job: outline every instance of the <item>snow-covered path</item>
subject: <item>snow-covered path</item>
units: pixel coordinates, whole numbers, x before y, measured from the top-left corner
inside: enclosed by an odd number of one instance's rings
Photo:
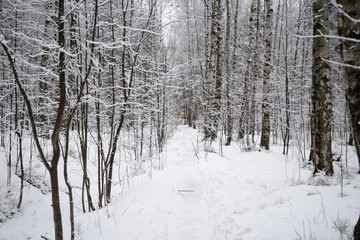
[[[317,187],[306,185],[291,186],[289,179],[298,177],[297,164],[285,164],[285,159],[280,153],[268,152],[261,152],[241,153],[237,147],[224,147],[224,158],[215,153],[209,153],[206,161],[203,151],[199,155],[199,160],[195,155],[194,147],[196,146],[197,132],[191,128],[182,127],[170,141],[167,153],[167,163],[165,169],[155,174],[152,180],[120,197],[108,208],[108,218],[98,217],[99,221],[94,220],[95,224],[87,226],[83,231],[83,239],[128,239],[148,240],[153,239],[168,240],[270,239],[297,239],[300,234],[303,239],[313,236],[319,239],[338,239],[338,234],[332,227],[332,219],[337,216],[355,221],[360,210],[360,205],[357,200],[360,199],[360,194],[357,188],[345,198],[339,198],[339,187]],[[302,179],[307,179],[311,172],[305,170],[301,170]],[[358,177],[354,186],[360,186]]]
[[[317,186],[305,184],[311,173],[304,169],[299,170],[297,159],[286,160],[275,148],[270,152],[241,152],[237,143],[223,148],[224,156],[220,157],[218,153],[208,153],[206,158],[201,141],[197,144],[199,136],[196,130],[180,126],[168,144],[165,152],[166,165],[162,171],[154,170],[150,179],[148,174],[137,176],[131,189],[123,194],[113,196],[112,203],[98,211],[82,214],[80,209],[76,209],[76,231],[77,239],[90,240],[203,240],[255,240],[264,239],[268,240],[297,239],[339,239],[339,233],[334,227],[333,222],[337,219],[349,224],[347,231],[351,231],[360,213],[360,175],[351,174],[355,178],[346,180],[345,197],[340,197],[340,185],[326,186]],[[20,215],[0,226],[0,240],[21,239],[40,239],[40,236],[53,236],[49,195],[39,195],[35,189],[33,193],[27,192],[26,199],[28,204]],[[69,235],[69,226],[66,202],[66,195],[63,191],[62,203],[65,240]],[[357,159],[353,158],[354,169],[349,168],[354,174],[357,169]],[[219,145],[214,143],[213,147],[216,151]],[[199,147],[199,154],[194,154]]]

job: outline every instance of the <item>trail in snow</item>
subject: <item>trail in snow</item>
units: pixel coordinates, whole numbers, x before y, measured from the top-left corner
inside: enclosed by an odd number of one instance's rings
[[[356,189],[347,199],[338,197],[338,187],[317,187],[305,185],[291,186],[286,178],[296,178],[298,174],[297,163],[286,163],[282,154],[271,152],[261,152],[241,153],[238,146],[224,147],[224,158],[215,153],[209,153],[206,160],[203,152],[196,158],[194,149],[198,136],[196,131],[182,126],[170,141],[167,151],[167,164],[164,170],[157,173],[151,181],[131,191],[118,199],[118,203],[113,203],[111,209],[113,215],[116,220],[116,228],[107,232],[102,231],[102,239],[116,239],[114,232],[123,239],[151,240],[149,239],[170,240],[268,239],[297,239],[299,231],[303,238],[308,238],[311,234],[319,239],[337,239],[338,235],[331,225],[331,219],[338,215],[355,221],[360,210],[360,205],[356,199],[360,199],[360,193]],[[87,228],[84,232],[84,239],[90,239],[97,230]],[[301,170],[302,178],[306,179],[310,176],[311,172],[307,170]],[[104,225],[112,221],[111,217],[106,221],[102,220]]]
[[[104,239],[109,240],[216,240],[265,239],[269,240],[290,239],[338,239],[339,235],[332,223],[336,218],[347,219],[353,226],[360,212],[360,178],[357,174],[345,187],[346,197],[340,198],[340,186],[317,186],[295,184],[299,174],[298,163],[295,159],[287,161],[281,153],[273,152],[241,152],[236,142],[232,146],[224,147],[224,156],[220,157],[217,153],[208,153],[207,159],[200,142],[200,151],[197,158],[195,152],[199,136],[196,130],[181,126],[169,142],[166,150],[167,160],[163,171],[154,171],[152,179],[146,181],[146,175],[143,184],[136,186],[122,195],[114,196],[111,204],[95,212],[83,214],[76,212],[76,229],[77,239],[90,240]],[[45,217],[44,211],[48,211],[47,220],[51,215],[51,209],[36,210],[41,202],[49,202],[49,198],[41,200],[31,211],[31,205],[26,212],[34,212],[30,215],[24,212],[24,217],[11,220],[0,228],[0,240],[9,239],[37,239],[41,235],[49,235],[51,221],[41,224]],[[16,226],[25,223],[30,220],[37,234],[23,230],[19,232]],[[301,181],[306,180],[312,173],[308,170],[300,169]],[[64,219],[65,236],[69,236],[69,223]],[[64,193],[62,204],[67,201]],[[356,157],[353,161],[356,167]]]

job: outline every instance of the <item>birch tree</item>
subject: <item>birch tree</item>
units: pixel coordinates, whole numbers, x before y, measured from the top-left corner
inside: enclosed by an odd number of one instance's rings
[[[230,4],[230,0],[226,0],[226,30],[225,45],[224,54],[226,58],[225,63],[225,92],[224,96],[225,100],[226,122],[225,127],[226,131],[226,141],[225,145],[230,145],[232,140],[233,129],[232,102],[230,90],[233,86],[232,81],[233,81],[232,77],[230,73],[230,69],[232,68],[231,64],[232,64],[231,60],[232,56],[230,51],[231,47],[231,17]],[[237,5],[238,7],[238,2]]]
[[[266,12],[267,10],[266,18],[265,41],[265,52],[264,56],[265,60],[264,67],[263,88],[262,97],[262,126],[261,139],[260,146],[269,151],[270,133],[270,88],[271,90],[270,84],[271,66],[272,42],[273,8],[272,0],[266,0]]]
[[[249,125],[250,115],[250,101],[251,93],[250,87],[254,81],[254,72],[253,74],[254,66],[253,68],[255,58],[256,36],[256,20],[258,4],[258,0],[252,0],[250,11],[249,24],[248,28],[249,34],[249,50],[248,48],[249,53],[247,57],[247,63],[245,77],[244,81],[243,88],[241,111],[239,121],[239,138],[245,138],[245,143],[247,147],[250,147],[249,133],[250,129]]]
[[[208,49],[206,55],[205,79],[204,90],[205,107],[204,118],[205,118],[204,125],[204,138],[214,140],[217,136],[218,127],[220,112],[220,108],[222,76],[222,71],[221,66],[222,62],[221,43],[222,39],[221,35],[222,31],[221,20],[221,0],[212,1],[211,8],[211,12],[207,13],[211,21],[210,33],[208,36]]]
[[[312,129],[311,133],[312,139],[312,153],[310,153],[310,160],[315,164],[314,175],[320,171],[324,171],[326,175],[333,175],[331,138],[331,121],[330,76],[330,66],[326,60],[329,59],[329,45],[327,40],[321,34],[328,34],[329,18],[329,2],[325,0],[315,0],[313,3],[313,34],[315,37],[313,40],[313,55],[311,101],[312,99]]]

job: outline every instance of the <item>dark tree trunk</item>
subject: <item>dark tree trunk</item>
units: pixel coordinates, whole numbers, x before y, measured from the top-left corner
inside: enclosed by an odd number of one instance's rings
[[[63,238],[62,218],[60,204],[59,188],[58,181],[58,176],[57,167],[52,167],[50,173],[51,187],[52,203],[53,213],[53,217],[55,228],[55,239],[58,240],[62,240]]]
[[[349,112],[352,131],[352,135],[357,153],[359,165],[359,170],[360,168],[360,105],[360,42],[351,41],[351,39],[359,41],[360,39],[360,23],[353,20],[356,19],[360,19],[360,2],[357,0],[338,0],[338,2],[342,7],[342,12],[339,13],[339,22],[338,27],[340,36],[345,37],[350,40],[343,41],[341,45],[341,50],[343,62],[345,64],[344,69],[344,76],[347,83],[346,94],[347,103],[349,108]]]
[[[289,61],[288,50],[288,44],[289,40],[288,31],[286,31],[285,36],[285,88],[285,131],[283,139],[283,154],[286,155],[288,154],[290,135],[290,109],[289,78],[289,70],[288,66]],[[286,16],[285,17],[285,29],[288,29],[288,4],[286,0],[284,4]]]
[[[106,193],[105,197],[106,199],[106,203],[110,203],[111,199],[111,194],[113,169],[114,162],[118,139],[120,135],[120,132],[122,128],[124,122],[125,116],[126,111],[124,109],[121,113],[119,124],[117,128],[114,136],[113,145],[111,146],[111,150],[107,158],[106,165],[106,169],[108,169],[108,177],[106,181]]]
[[[71,125],[72,120],[72,116],[71,114],[68,120],[66,128],[65,143],[66,144],[65,151],[63,158],[64,162],[64,177],[65,183],[68,189],[69,203],[70,223],[70,239],[73,240],[75,239],[75,228],[74,209],[74,199],[71,185],[68,178],[68,164],[67,166],[68,161],[69,143],[69,133]]]
[[[19,201],[18,203],[17,208],[20,209],[22,202],[23,196],[24,178],[24,171],[23,160],[22,143],[22,130],[21,128],[21,133],[17,132],[18,136],[19,149],[19,153],[20,171],[21,184],[20,191]]]
[[[354,228],[354,240],[360,240],[360,215],[359,218]]]

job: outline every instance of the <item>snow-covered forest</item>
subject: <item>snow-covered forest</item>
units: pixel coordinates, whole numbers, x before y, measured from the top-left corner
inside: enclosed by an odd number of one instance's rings
[[[301,240],[324,239],[360,240],[360,2],[356,0],[46,0],[0,0],[0,240],[21,239],[64,239],[187,240],[294,239]]]

